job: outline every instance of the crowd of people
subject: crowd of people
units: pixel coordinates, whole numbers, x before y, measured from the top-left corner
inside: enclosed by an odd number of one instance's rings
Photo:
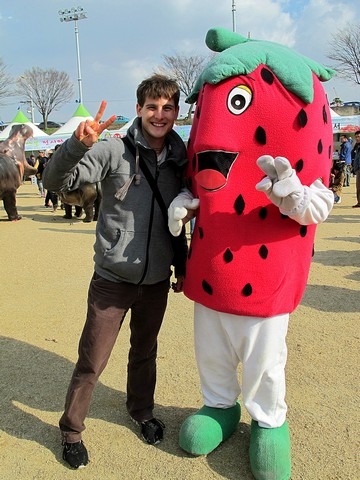
[[[355,132],[355,142],[353,146],[352,138],[344,134],[340,138],[341,145],[337,156],[334,160],[330,175],[330,188],[334,194],[334,203],[340,205],[343,188],[350,186],[350,180],[353,175],[356,179],[356,202],[353,206],[353,208],[360,208],[360,130]]]

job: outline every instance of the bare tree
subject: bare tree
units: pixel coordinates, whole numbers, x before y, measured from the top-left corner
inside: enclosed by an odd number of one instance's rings
[[[51,112],[59,109],[61,105],[70,100],[74,92],[73,86],[67,73],[57,71],[53,69],[43,70],[38,67],[33,67],[31,70],[27,71],[17,79],[16,84],[17,85],[16,92],[19,95],[23,95],[27,100],[32,101],[43,118],[45,129],[47,128],[48,117]]]
[[[13,81],[11,77],[7,74],[6,69],[7,68],[2,59],[0,58],[0,103],[4,103],[1,100],[2,99],[9,96],[13,95]]]
[[[360,26],[354,23],[345,29],[339,30],[332,36],[332,40],[330,42],[331,51],[326,55],[335,62],[334,68],[335,68],[339,76],[351,82],[358,84],[360,84]]]
[[[183,54],[176,53],[174,56],[163,55],[164,62],[164,66],[158,66],[158,72],[169,75],[176,80],[182,93],[187,97],[191,92],[198,77],[202,71],[205,64],[209,58],[201,55],[187,56]],[[187,117],[189,120],[191,117],[192,105],[190,105],[188,110]]]

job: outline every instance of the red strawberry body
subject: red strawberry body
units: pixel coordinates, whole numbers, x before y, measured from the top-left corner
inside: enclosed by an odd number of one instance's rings
[[[296,171],[303,185],[310,185],[319,178],[328,183],[332,152],[332,128],[328,104],[321,82],[313,74],[314,100],[309,105],[286,89],[267,66],[260,65],[251,74],[233,77],[214,85],[206,83],[200,92],[188,147],[190,166],[188,171],[192,191],[201,201],[190,249],[185,284],[185,294],[193,300],[215,310],[240,315],[267,317],[293,311],[300,301],[306,285],[313,249],[315,226],[303,226],[281,214],[262,192],[258,192],[254,187],[265,174],[256,166],[256,159],[262,155],[286,157]]]

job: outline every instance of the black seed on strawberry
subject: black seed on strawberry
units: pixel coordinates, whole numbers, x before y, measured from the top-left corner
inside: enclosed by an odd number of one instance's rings
[[[301,237],[305,237],[307,233],[307,226],[301,226],[300,231],[300,235]]]
[[[324,104],[323,109],[323,119],[325,124],[329,123],[328,122],[328,117],[326,107]]]
[[[320,139],[318,143],[318,153],[321,154],[323,150],[323,145],[321,139]]]
[[[301,159],[297,161],[295,165],[295,169],[297,173],[301,172],[303,168],[304,164],[303,160]]]
[[[259,143],[263,145],[267,144],[266,143],[266,133],[264,129],[265,128],[258,126],[255,133],[255,138],[257,141]]]
[[[259,216],[262,220],[266,219],[268,212],[266,207],[262,207],[259,212]]]
[[[308,120],[307,115],[304,109],[301,109],[298,115],[298,119],[300,126],[301,127],[305,127],[307,123]]]
[[[233,259],[233,254],[230,249],[226,249],[225,253],[224,254],[224,261],[227,263],[231,262]]]
[[[234,208],[237,214],[240,215],[243,213],[245,207],[245,203],[243,198],[241,194],[240,194],[235,201],[234,206]]]
[[[271,85],[272,84],[274,80],[274,76],[272,72],[265,68],[262,68],[261,72],[261,76],[263,80],[267,83]]]
[[[213,290],[209,283],[204,280],[203,279],[202,286],[204,291],[210,295],[212,295],[213,294]]]
[[[268,250],[266,246],[264,245],[262,245],[259,250],[260,257],[263,259],[266,259],[268,255]]]
[[[252,287],[250,283],[249,283],[245,285],[242,291],[243,295],[246,296],[250,296],[252,293]]]

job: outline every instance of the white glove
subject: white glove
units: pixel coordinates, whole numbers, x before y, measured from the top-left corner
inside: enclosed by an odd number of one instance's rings
[[[194,198],[190,191],[184,188],[183,190],[171,203],[168,209],[168,226],[170,231],[173,236],[179,236],[181,232],[184,223],[185,223],[194,217],[194,212],[189,212],[188,210],[195,211],[199,206],[199,199]]]
[[[289,161],[284,157],[276,157],[275,159],[269,155],[265,155],[258,158],[256,163],[264,172],[267,176],[256,185],[256,189],[265,193],[272,203],[279,207],[280,212],[288,215],[306,207],[305,203],[305,188],[301,183],[295,171],[291,166]]]

